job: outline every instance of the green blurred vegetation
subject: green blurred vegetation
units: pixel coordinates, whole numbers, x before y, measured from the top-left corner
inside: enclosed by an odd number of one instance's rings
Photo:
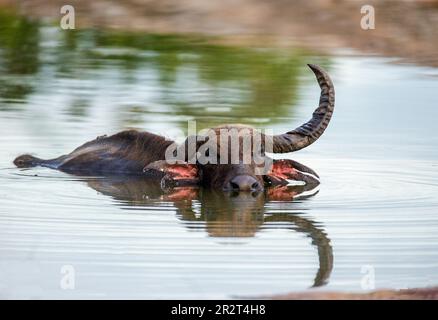
[[[38,59],[39,53],[39,43],[40,39],[39,28],[39,24],[22,17],[17,16],[12,13],[5,11],[0,11],[0,74],[29,75],[37,73],[40,64]],[[24,99],[26,95],[31,94],[33,87],[24,79],[21,81],[10,81],[0,78],[0,97],[3,99]]]
[[[105,73],[99,71],[109,69],[119,71],[121,82],[127,85],[137,82],[134,73],[153,71],[158,74],[158,83],[144,83],[145,87],[153,85],[160,94],[158,103],[170,107],[174,115],[188,116],[197,120],[201,128],[225,122],[245,122],[254,117],[265,119],[270,123],[272,118],[279,118],[291,115],[291,109],[298,97],[298,88],[301,72],[309,73],[305,66],[308,57],[311,53],[297,49],[265,49],[212,44],[209,38],[193,35],[163,35],[90,29],[86,30],[63,30],[56,26],[52,26],[28,19],[10,12],[0,11],[0,101],[3,110],[4,103],[25,103],[28,95],[39,90],[46,90],[49,85],[57,79],[68,78],[91,80],[105,87]],[[149,112],[145,106],[136,104],[123,115],[126,126],[137,125],[139,113]],[[68,112],[74,115],[85,116],[90,105],[85,95],[73,101]],[[196,93],[197,86],[208,89],[208,94]],[[55,73],[40,72],[43,67],[53,67]],[[191,89],[194,93],[188,96],[180,93]],[[184,78],[189,78],[188,84],[180,84]]]

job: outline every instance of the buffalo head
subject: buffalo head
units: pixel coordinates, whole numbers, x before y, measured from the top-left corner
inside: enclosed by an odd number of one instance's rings
[[[165,159],[150,163],[143,169],[146,173],[160,176],[163,186],[176,186],[197,184],[227,191],[262,191],[266,186],[279,185],[287,185],[291,179],[317,185],[319,183],[318,176],[313,170],[295,161],[289,160],[272,160],[266,153],[286,153],[296,151],[308,146],[319,138],[327,127],[334,110],[334,87],[328,74],[317,65],[308,65],[315,74],[321,90],[319,105],[309,121],[295,129],[279,135],[267,135],[251,127],[243,125],[225,125],[210,129],[196,136],[189,136],[183,144],[179,145],[174,143],[168,146]]]

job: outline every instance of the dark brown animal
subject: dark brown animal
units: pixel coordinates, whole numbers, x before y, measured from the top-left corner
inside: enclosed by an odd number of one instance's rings
[[[270,185],[287,185],[289,180],[298,180],[313,184],[319,183],[318,176],[313,170],[295,161],[289,160],[274,160],[270,170],[262,174],[258,171],[269,158],[265,155],[265,151],[271,151],[275,153],[284,153],[296,151],[306,147],[318,139],[327,127],[334,109],[334,87],[328,74],[320,67],[308,64],[315,74],[321,89],[321,94],[318,108],[314,112],[311,120],[296,129],[280,135],[268,136],[261,134],[254,128],[242,125],[224,125],[212,129],[213,134],[217,136],[217,154],[213,159],[218,161],[201,162],[193,158],[194,154],[189,152],[190,137],[180,147],[184,147],[183,158],[176,162],[169,162],[166,156],[168,148],[173,147],[174,142],[148,132],[140,132],[133,130],[121,132],[111,136],[102,136],[79,147],[72,152],[54,159],[44,160],[28,155],[22,155],[14,160],[15,165],[21,168],[25,167],[42,166],[51,168],[74,174],[109,175],[121,174],[126,175],[145,175],[162,179],[162,186],[171,186],[193,184],[198,184],[228,191],[232,190],[243,191],[259,191]],[[251,142],[254,146],[256,134],[261,136],[263,141],[260,148],[261,154],[266,161],[264,163],[256,162],[255,158],[245,162],[242,147],[246,138],[251,138]],[[232,143],[221,136],[222,130],[234,131],[239,134],[237,143]],[[198,155],[203,146],[199,142],[213,141],[209,138],[197,140],[194,152]],[[233,151],[238,153],[238,163],[230,161]],[[221,153],[227,145],[225,156]]]

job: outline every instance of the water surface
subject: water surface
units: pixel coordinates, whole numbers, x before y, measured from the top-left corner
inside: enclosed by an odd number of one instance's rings
[[[396,58],[368,56],[346,50],[327,56],[299,48],[276,48],[221,46],[202,37],[113,32],[90,30],[66,32],[52,26],[2,13],[0,27],[0,295],[4,298],[220,298],[249,297],[307,290],[363,291],[363,277],[374,271],[376,288],[424,287],[438,284],[438,138],[436,134],[438,69],[404,64]],[[83,142],[128,128],[147,130],[181,141],[186,133],[188,120],[196,120],[199,129],[224,123],[246,123],[278,133],[292,129],[307,120],[318,102],[319,89],[306,63],[322,64],[332,76],[337,93],[334,117],[327,131],[319,141],[302,151],[284,156],[302,162],[318,172],[322,182],[318,189],[297,196],[303,189],[292,189],[288,198],[269,195],[231,197],[206,190],[189,190],[184,193],[164,192],[142,179],[129,181],[110,178],[73,176],[43,168],[15,169],[11,161],[18,155],[29,152],[45,159],[69,152]],[[66,264],[75,269],[75,290],[64,290],[60,284]]]

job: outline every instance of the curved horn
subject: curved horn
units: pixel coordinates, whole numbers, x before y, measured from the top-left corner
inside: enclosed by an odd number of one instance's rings
[[[329,76],[321,67],[311,64],[307,64],[316,76],[319,85],[321,89],[321,93],[320,97],[319,106],[313,113],[312,117],[309,121],[297,128],[284,134],[273,136],[273,153],[285,153],[299,150],[308,146],[317,140],[323,133],[327,127],[333,113],[335,97],[335,93],[333,84]]]

